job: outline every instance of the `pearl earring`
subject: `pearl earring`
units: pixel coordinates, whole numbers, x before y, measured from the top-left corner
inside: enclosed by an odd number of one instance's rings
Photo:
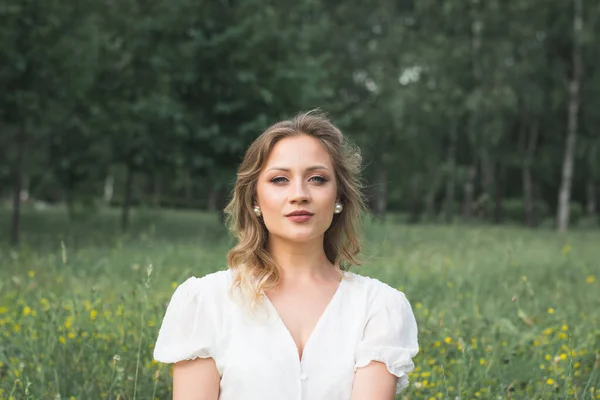
[[[257,217],[261,217],[262,216],[262,212],[260,208],[258,206],[254,206],[254,209],[253,210],[255,214]]]
[[[334,214],[335,212],[335,214],[339,214],[341,213],[343,209],[343,205],[340,203],[336,203],[335,208]]]

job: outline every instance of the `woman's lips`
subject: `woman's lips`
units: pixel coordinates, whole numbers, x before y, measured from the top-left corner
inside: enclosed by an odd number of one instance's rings
[[[291,215],[286,217],[293,222],[297,223],[301,223],[309,221],[312,217],[313,216],[308,214],[305,214],[301,215]]]

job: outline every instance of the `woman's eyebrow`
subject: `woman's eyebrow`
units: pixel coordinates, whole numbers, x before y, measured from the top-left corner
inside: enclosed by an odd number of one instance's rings
[[[329,170],[326,166],[320,165],[317,165],[313,166],[306,168],[306,172],[311,171],[323,169],[328,171]],[[282,167],[273,167],[267,170],[268,171],[275,170],[289,172],[291,171],[291,169]]]

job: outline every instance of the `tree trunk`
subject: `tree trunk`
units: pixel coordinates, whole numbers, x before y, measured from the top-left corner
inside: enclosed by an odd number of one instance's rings
[[[476,175],[476,169],[474,166],[470,166],[467,173],[467,177],[466,181],[464,185],[464,192],[463,215],[465,220],[470,220],[472,216],[473,210],[474,187],[474,183]]]
[[[486,147],[482,147],[480,154],[481,158],[481,182],[484,194],[481,204],[481,213],[483,218],[485,219],[489,217],[492,200],[494,196],[495,174],[493,161],[489,151]]]
[[[217,184],[213,184],[210,189],[209,194],[207,205],[207,211],[208,211],[212,213],[217,211],[219,207],[220,195],[220,188]]]
[[[537,226],[536,214],[534,207],[535,201],[533,189],[533,181],[531,169],[534,161],[535,154],[539,133],[539,125],[538,121],[534,120],[530,128],[526,147],[522,162],[522,174],[523,188],[524,202],[525,218],[527,226],[532,227]],[[523,129],[524,134],[527,136],[527,130]]]
[[[122,214],[121,225],[122,231],[127,231],[129,224],[129,211],[131,203],[133,182],[133,178],[134,172],[131,166],[127,165],[126,168],[126,173],[125,194],[123,203],[122,208]]]
[[[425,216],[428,220],[432,220],[435,218],[436,214],[435,200],[438,190],[441,177],[439,173],[435,172],[434,184],[429,187],[425,198],[425,202],[424,206],[425,210]]]
[[[447,152],[447,169],[445,190],[444,211],[444,220],[448,223],[452,221],[455,207],[455,190],[456,168],[456,145],[457,127],[456,123],[452,123],[450,130],[449,141]]]
[[[385,167],[379,166],[376,173],[376,179],[377,183],[375,187],[374,196],[375,194],[374,203],[374,207],[375,215],[381,219],[384,219],[387,209],[387,171]]]
[[[108,175],[105,179],[104,190],[104,194],[103,198],[105,203],[108,205],[111,203],[114,191],[114,179],[112,175]]]
[[[72,185],[69,184],[65,189],[66,193],[66,201],[68,217],[69,221],[73,221],[75,216],[74,205],[74,197],[73,193],[74,191]]]
[[[600,175],[597,170],[598,160],[600,157],[600,136],[587,149],[589,169],[586,187],[586,193],[587,201],[586,208],[587,214],[592,220],[596,220],[597,212],[598,199],[597,196],[597,183],[599,180]]]
[[[560,188],[558,201],[557,228],[558,232],[565,232],[569,225],[570,199],[574,165],[574,157],[576,142],[576,135],[578,127],[578,116],[580,101],[581,68],[581,45],[580,43],[583,23],[582,12],[582,0],[573,0],[574,7],[573,28],[573,75],[569,87],[568,126],[562,170],[562,178]]]
[[[408,223],[415,224],[419,222],[421,218],[422,210],[422,202],[421,200],[420,202],[418,197],[412,199],[409,215],[408,222]]]
[[[587,206],[586,208],[588,217],[592,219],[596,219],[597,207],[597,201],[598,203],[596,188],[594,180],[590,178],[587,183]]]
[[[481,54],[484,24],[481,14],[481,3],[475,1],[470,3],[471,57],[471,65],[473,81],[471,92],[476,95],[483,91],[484,87],[483,78],[483,66]],[[473,151],[477,152],[485,149],[486,142],[481,128],[485,119],[481,103],[476,102],[470,119],[469,128]],[[477,176],[477,165],[478,159],[473,159],[473,165],[468,168],[466,181],[464,185],[463,214],[465,220],[471,220],[475,211],[474,203],[475,191],[475,180]],[[485,171],[486,165],[482,164],[482,179],[486,179]],[[488,189],[486,182],[482,182],[484,191]]]
[[[531,172],[531,168],[527,165],[523,164],[522,169],[522,177],[523,189],[524,203],[525,221],[527,226],[532,227],[535,225],[534,219],[534,205],[533,186],[533,182]]]
[[[411,180],[410,189],[410,199],[409,210],[408,223],[414,224],[419,222],[421,217],[422,209],[422,202],[423,198],[421,189],[423,185],[422,186],[423,177],[419,174],[414,174]]]
[[[435,206],[435,197],[436,191],[430,188],[430,189],[427,194],[425,200],[425,215],[427,219],[428,220],[432,220],[434,217],[436,213]]]
[[[193,190],[192,179],[190,175],[188,175],[185,180],[184,192],[185,194],[185,207],[187,208],[191,208],[191,206],[193,198]]]
[[[160,173],[155,173],[154,175],[153,200],[153,205],[156,209],[161,207],[162,183],[162,174]]]
[[[504,169],[498,167],[498,176],[496,177],[495,184],[496,188],[495,193],[495,198],[494,219],[494,223],[499,224],[503,222],[503,193],[504,173]]]
[[[17,151],[14,167],[13,196],[13,208],[10,233],[11,235],[11,244],[15,246],[19,245],[20,233],[20,216],[21,194],[23,185],[24,165],[24,159],[26,135],[25,129],[23,126],[17,134],[16,147],[17,145]]]

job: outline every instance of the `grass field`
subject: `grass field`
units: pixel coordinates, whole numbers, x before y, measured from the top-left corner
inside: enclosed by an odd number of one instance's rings
[[[561,237],[552,231],[531,231],[516,227],[405,225],[393,222],[366,222],[367,249],[366,266],[351,269],[360,274],[376,277],[405,292],[413,307],[419,327],[420,354],[415,358],[416,370],[410,375],[411,386],[397,398],[416,399],[600,399],[600,231],[577,231]],[[161,319],[174,288],[190,275],[200,276],[225,267],[225,254],[232,242],[215,215],[185,212],[136,210],[129,235],[119,234],[117,211],[106,211],[70,225],[61,211],[49,210],[42,213],[27,211],[23,217],[23,244],[19,250],[10,249],[7,244],[8,211],[0,212],[0,316],[0,399],[170,399],[170,367],[152,362],[152,349]]]

